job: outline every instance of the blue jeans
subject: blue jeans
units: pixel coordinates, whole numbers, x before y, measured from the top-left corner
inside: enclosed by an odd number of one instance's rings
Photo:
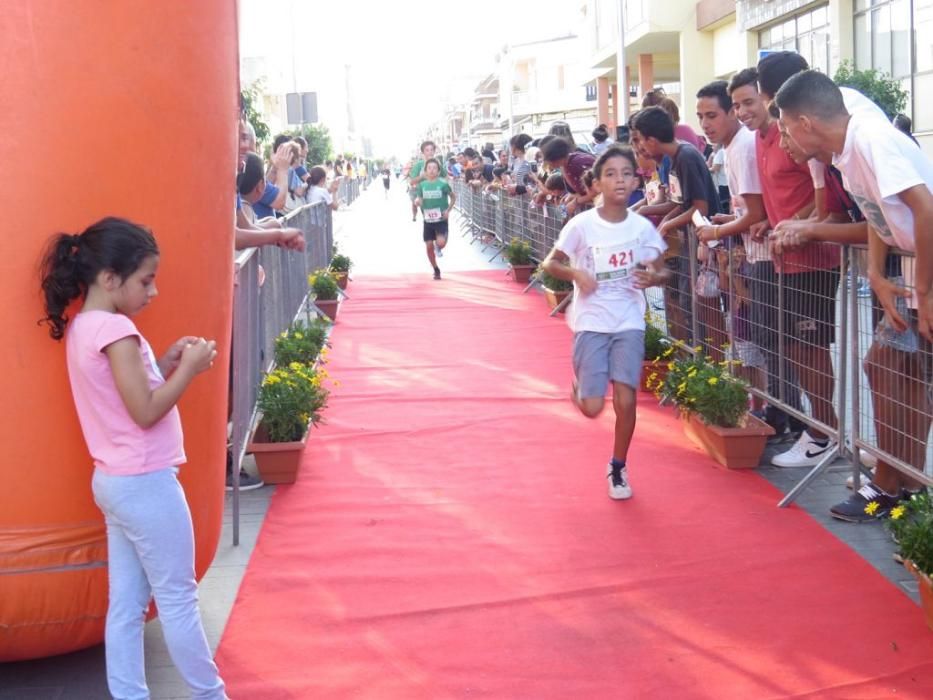
[[[98,469],[94,472],[92,485],[95,501],[105,516],[108,542],[109,574],[109,602],[105,631],[105,651],[109,691],[118,700],[148,700],[150,696],[145,677],[143,630],[150,598],[154,596],[170,656],[196,699],[203,700],[226,699],[224,684],[213,661],[201,622],[194,568],[194,538],[190,512],[177,476],[177,467],[168,468],[136,476],[111,476]]]

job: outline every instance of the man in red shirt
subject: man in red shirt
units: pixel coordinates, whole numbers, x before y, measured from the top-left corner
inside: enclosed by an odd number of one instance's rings
[[[839,279],[840,250],[835,246],[813,242],[771,257],[783,283],[783,339],[785,348],[811,406],[813,417],[830,428],[836,428],[837,420],[833,404],[834,370],[829,349],[835,338],[835,308]],[[756,110],[745,112],[745,125],[757,132],[756,157],[768,221],[762,224],[771,230],[782,221],[807,219],[814,211],[814,190],[811,172],[807,164],[796,164],[781,146],[779,127],[765,107],[773,96],[761,90]],[[829,436],[809,427],[790,450],[774,457],[771,464],[783,467],[813,467],[834,450],[836,444]],[[750,97],[759,93],[759,86],[751,82],[732,90],[733,101],[751,103]]]

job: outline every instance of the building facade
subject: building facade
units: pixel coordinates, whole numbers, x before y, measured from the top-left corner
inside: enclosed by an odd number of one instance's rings
[[[858,69],[874,68],[897,79],[910,96],[904,112],[913,119],[915,133],[927,151],[933,153],[933,100],[921,98],[933,89],[933,0],[700,0],[668,0],[663,4],[646,0],[587,0],[585,7],[590,64],[594,76],[590,87],[597,93],[601,120],[615,123],[621,115],[613,87],[619,80],[616,66],[619,41],[619,7],[624,8],[625,72],[622,83],[627,86],[632,108],[637,108],[643,94],[654,86],[664,85],[667,93],[680,102],[683,121],[693,122],[691,103],[697,90],[712,79],[727,79],[738,70],[757,63],[759,50],[792,50],[801,53],[813,67],[833,76],[842,61],[852,61]]]

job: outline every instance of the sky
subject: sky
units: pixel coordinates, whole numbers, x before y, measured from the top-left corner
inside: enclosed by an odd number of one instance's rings
[[[288,90],[317,91],[322,121],[342,118],[344,113],[332,103],[342,101],[345,67],[349,64],[357,130],[373,140],[375,156],[408,155],[427,126],[442,116],[446,102],[465,99],[474,86],[495,68],[495,55],[508,44],[550,38],[568,33],[578,15],[579,3],[565,0],[541,0],[533,5],[507,0],[481,0],[451,1],[379,0],[240,0],[240,57],[265,56],[283,70]]]

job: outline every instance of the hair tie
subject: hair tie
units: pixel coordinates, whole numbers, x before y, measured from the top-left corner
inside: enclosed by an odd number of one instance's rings
[[[80,234],[73,234],[69,236],[68,241],[70,245],[69,255],[74,256],[77,254],[80,245],[82,241],[82,238]]]

